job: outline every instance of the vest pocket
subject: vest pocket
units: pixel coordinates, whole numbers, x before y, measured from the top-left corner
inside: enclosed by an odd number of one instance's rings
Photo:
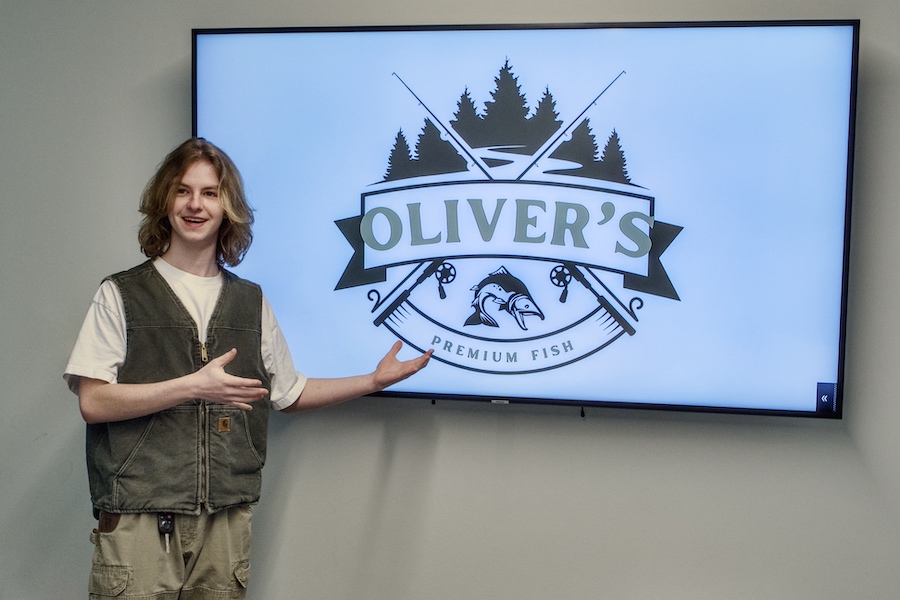
[[[142,421],[122,422],[123,431],[129,424],[133,428],[127,437],[134,446],[130,447],[122,443],[117,462],[121,461],[111,483],[111,502],[108,509],[112,512],[152,512],[159,510],[191,511],[196,508],[199,488],[199,418],[196,405],[185,404],[154,414],[146,423],[139,437],[134,440]]]
[[[255,502],[258,498],[261,482],[261,471],[265,460],[258,451],[256,445],[259,441],[252,436],[246,411],[220,406],[211,406],[209,422],[207,426],[209,467],[209,496],[211,504],[215,506],[225,506]]]

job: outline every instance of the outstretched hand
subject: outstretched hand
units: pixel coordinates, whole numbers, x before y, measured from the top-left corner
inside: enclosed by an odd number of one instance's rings
[[[405,361],[398,360],[397,356],[403,344],[398,340],[378,364],[374,373],[375,384],[380,391],[411,376],[426,366],[434,350],[429,350],[418,357]]]
[[[403,342],[397,341],[378,364],[374,372],[360,375],[337,378],[309,378],[301,394],[293,404],[283,411],[288,412],[298,412],[321,408],[343,402],[351,399],[381,391],[390,386],[411,376],[426,366],[434,351],[430,350],[415,358],[405,361],[399,361],[397,357]]]
[[[224,354],[209,361],[209,363],[196,372],[198,389],[196,397],[245,410],[253,410],[249,403],[257,401],[265,397],[268,392],[263,386],[260,380],[240,377],[229,374],[225,371],[224,367],[235,358],[238,351],[234,348]]]

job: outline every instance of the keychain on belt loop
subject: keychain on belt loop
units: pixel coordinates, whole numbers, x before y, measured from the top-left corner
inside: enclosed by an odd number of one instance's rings
[[[160,534],[164,535],[165,539],[166,553],[170,553],[170,536],[174,530],[174,513],[158,513],[157,517],[158,527]]]

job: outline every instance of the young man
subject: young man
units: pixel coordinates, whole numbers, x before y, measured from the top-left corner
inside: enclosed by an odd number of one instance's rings
[[[168,155],[142,195],[140,210],[144,216],[138,237],[148,262],[106,279],[96,293],[64,374],[71,390],[78,394],[81,412],[87,424],[87,462],[92,501],[99,522],[91,537],[95,546],[89,590],[91,598],[192,599],[244,598],[249,574],[250,506],[258,500],[265,454],[269,405],[283,412],[296,412],[327,406],[381,390],[412,375],[428,363],[430,352],[408,361],[398,361],[398,341],[370,374],[334,379],[308,378],[296,371],[281,331],[259,287],[223,269],[239,264],[251,244],[253,215],[244,195],[240,174],[227,155],[204,139],[190,139]]]

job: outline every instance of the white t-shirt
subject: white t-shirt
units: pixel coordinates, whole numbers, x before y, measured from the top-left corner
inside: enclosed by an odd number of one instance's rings
[[[123,302],[117,286],[110,281],[104,281],[94,297],[65,370],[64,377],[73,393],[78,393],[80,377],[87,377],[113,383],[117,382],[118,370],[124,362],[126,351],[126,328]],[[270,399],[274,408],[281,410],[290,406],[299,397],[308,379],[295,369],[289,349],[268,301],[263,296],[261,348],[264,365],[271,379]],[[178,297],[198,326],[198,334],[201,342],[205,342],[208,322],[213,311],[223,282],[222,274],[212,277],[201,277],[179,270],[158,257],[153,264]]]

